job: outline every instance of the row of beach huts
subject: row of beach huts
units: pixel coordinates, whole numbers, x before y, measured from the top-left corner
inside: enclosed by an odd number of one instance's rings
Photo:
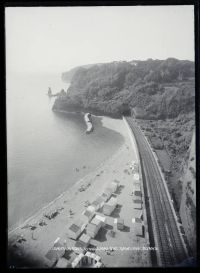
[[[68,229],[68,234],[69,238],[76,240],[83,233],[84,229],[89,238],[95,238],[101,227],[105,226],[106,224],[106,216],[108,216],[113,212],[117,205],[117,198],[112,196],[113,193],[115,193],[118,187],[118,183],[116,182],[112,182],[109,186],[105,188],[102,194],[98,196],[97,197],[82,213],[80,217],[72,223]],[[104,215],[105,216],[103,216],[97,213],[101,208]],[[82,236],[81,236],[79,240],[80,240]]]
[[[130,166],[131,173],[133,174],[133,187],[132,196],[134,211],[134,218],[132,218],[132,224],[134,227],[134,233],[137,235],[135,236],[139,236],[143,237],[144,235],[143,215],[142,211],[143,207],[142,192],[142,188],[141,181],[139,173],[139,165],[137,162],[133,161],[132,162]]]
[[[100,231],[107,223],[107,219],[112,213],[114,211],[118,204],[117,198],[115,194],[119,186],[120,181],[115,180],[115,182],[111,182],[104,190],[101,194],[97,196],[95,200],[82,212],[79,218],[74,220],[72,224],[68,227],[67,232],[67,237],[75,241],[75,251],[74,249],[76,255],[73,261],[70,263],[64,258],[65,252],[59,252],[56,257],[56,267],[71,267],[75,268],[80,267],[104,267],[100,257],[94,253],[87,251],[87,249],[90,244],[91,240],[95,238]],[[134,212],[134,218],[131,218],[131,228],[136,236],[144,237],[143,212],[142,214],[143,205],[142,196],[141,181],[139,173],[139,168],[138,163],[133,161],[130,166],[131,173],[133,176],[132,194],[131,192],[132,197]],[[125,226],[124,225],[124,220],[118,217],[114,219],[114,228],[117,230],[123,230]],[[48,259],[48,252],[46,256]],[[57,241],[56,244],[60,244]]]
[[[64,257],[66,253],[66,246],[60,243],[60,240],[54,242],[53,248],[48,251],[46,258],[51,261],[50,265],[59,268],[63,267],[65,268],[70,267],[74,268],[83,267],[97,267],[95,268],[103,267],[103,263],[101,261],[101,257],[93,253],[86,250],[90,244],[91,239],[95,238],[102,227],[106,226],[106,216],[108,216],[113,212],[117,205],[117,198],[112,196],[113,193],[116,192],[119,182],[112,182],[109,186],[105,188],[102,194],[98,196],[81,214],[79,218],[74,220],[72,224],[68,227],[67,232],[68,238],[75,240],[74,251],[76,255],[73,261],[69,263]],[[103,213],[99,214],[98,212],[101,208]]]

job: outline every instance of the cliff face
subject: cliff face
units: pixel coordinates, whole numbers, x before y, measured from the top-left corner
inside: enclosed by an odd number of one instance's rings
[[[95,65],[97,64],[89,64],[88,65],[80,66],[74,68],[66,72],[63,72],[61,76],[62,80],[65,82],[71,82],[72,79],[75,73],[80,69],[85,68],[85,69],[90,68]],[[98,64],[98,65],[102,65],[100,64]]]
[[[173,118],[181,114],[187,113],[194,110],[194,63],[189,61],[182,61],[172,58],[165,60],[154,60],[150,59],[146,61],[118,62],[85,66],[76,68],[62,75],[63,80],[70,80],[71,84],[68,90],[68,97],[56,102],[54,107],[71,108],[78,108],[92,111],[96,111],[105,115],[118,116],[125,114],[135,113],[136,117],[148,119],[160,119]]]
[[[191,252],[194,256],[196,252],[196,164],[195,143],[195,134],[193,134],[193,136],[189,152],[189,157],[188,162],[185,162],[185,164],[184,173],[182,179],[183,183],[182,194],[180,210],[180,214],[182,222],[189,245],[191,249]]]

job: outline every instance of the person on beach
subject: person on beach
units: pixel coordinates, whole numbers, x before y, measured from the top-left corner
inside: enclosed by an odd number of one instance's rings
[[[72,217],[74,213],[73,212],[70,208],[69,213],[71,218]]]

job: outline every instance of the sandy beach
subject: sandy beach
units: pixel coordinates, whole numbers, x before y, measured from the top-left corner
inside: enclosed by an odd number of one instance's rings
[[[33,263],[40,267],[48,267],[48,263],[44,256],[52,246],[55,240],[59,237],[67,237],[66,232],[71,223],[81,215],[85,208],[85,202],[92,202],[97,196],[103,192],[104,188],[112,182],[116,180],[120,181],[122,191],[118,196],[118,201],[121,205],[121,209],[120,214],[122,214],[127,227],[131,227],[131,217],[134,217],[134,211],[132,205],[131,190],[133,178],[128,170],[131,162],[138,159],[135,152],[126,126],[123,120],[114,120],[110,118],[102,118],[103,127],[104,126],[119,132],[124,136],[124,143],[108,160],[104,162],[94,171],[75,183],[70,189],[62,194],[54,200],[47,206],[42,209],[17,228],[9,233],[9,248],[14,249],[19,257],[29,257]],[[102,257],[103,264],[108,267],[118,266],[127,267],[150,266],[149,251],[121,251],[120,253],[117,251],[108,256],[104,251],[99,251],[98,255]],[[129,247],[134,246],[148,246],[148,235],[143,238],[136,238],[129,228],[127,232],[120,232],[117,240],[106,235],[107,240],[102,241],[93,239],[93,244],[97,246],[116,246],[121,247],[125,246]],[[68,239],[67,244],[73,246],[73,242]],[[44,215],[50,215],[54,214],[51,220]],[[109,221],[113,221],[114,218],[109,217]],[[68,213],[71,209],[73,214]],[[18,239],[23,237],[23,241]],[[146,226],[144,231],[147,233]]]

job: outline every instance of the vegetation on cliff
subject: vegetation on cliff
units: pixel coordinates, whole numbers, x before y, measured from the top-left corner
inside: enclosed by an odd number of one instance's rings
[[[181,114],[177,117],[172,119],[160,120],[146,120],[138,119],[138,123],[151,144],[159,159],[159,163],[167,181],[169,190],[173,199],[175,204],[175,208],[179,211],[183,189],[182,188],[182,181],[181,177],[184,171],[184,165],[188,162],[189,154],[189,150],[191,145],[192,135],[194,131],[195,125],[195,119],[194,112],[186,114]]]
[[[63,80],[71,79],[71,84],[65,98],[56,100],[54,108],[61,109],[80,109],[112,116],[119,117],[123,114],[129,114],[134,113],[138,118],[153,119],[158,119],[173,118],[179,115],[190,112],[194,110],[194,63],[190,61],[182,61],[172,58],[165,60],[155,60],[149,59],[145,61],[119,62],[115,62],[103,64],[91,65],[74,69],[70,72],[63,74]]]

